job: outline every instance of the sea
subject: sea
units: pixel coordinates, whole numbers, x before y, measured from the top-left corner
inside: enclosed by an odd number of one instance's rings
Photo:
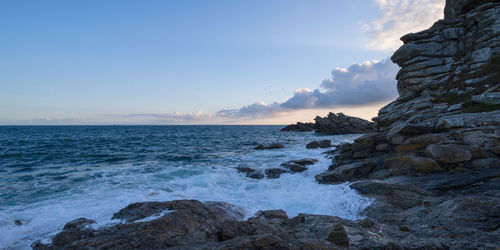
[[[361,211],[372,203],[370,199],[361,196],[346,183],[335,185],[324,185],[316,183],[314,176],[326,170],[332,162],[323,152],[332,149],[306,149],[306,144],[312,141],[328,139],[334,144],[352,141],[361,135],[341,135],[333,136],[321,135],[310,132],[280,132],[281,126],[0,126],[0,249],[30,249],[30,245],[37,240],[47,243],[60,231],[66,222],[83,217],[95,220],[98,228],[122,222],[110,219],[113,214],[130,203],[148,201],[164,201],[180,199],[196,199],[202,201],[225,201],[237,206],[244,211],[246,217],[252,217],[258,210],[273,209],[284,209],[290,217],[303,213],[339,216],[348,219],[358,219],[363,217]],[[235,167],[249,167],[259,170],[276,167],[285,162],[302,158],[315,158],[319,161],[304,172],[292,174],[283,174],[277,179],[252,179],[237,171]],[[253,150],[257,144],[281,143],[286,148],[271,150]]]

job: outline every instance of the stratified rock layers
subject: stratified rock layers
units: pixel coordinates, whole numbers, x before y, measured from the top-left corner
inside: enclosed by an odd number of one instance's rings
[[[445,10],[447,18],[438,21],[428,30],[406,35],[401,38],[405,44],[395,52],[391,59],[402,67],[397,76],[399,98],[380,110],[378,117],[374,118],[378,127],[378,131],[359,138],[351,145],[344,145],[332,169],[316,178],[324,183],[326,179],[342,181],[371,178],[383,178],[398,175],[419,175],[440,172],[453,173],[500,166],[500,1],[483,1],[449,0]],[[359,162],[371,162],[373,166],[370,171],[359,171],[364,174],[356,177],[348,175],[343,178],[334,169],[343,165]],[[332,178],[327,177],[331,172]]]

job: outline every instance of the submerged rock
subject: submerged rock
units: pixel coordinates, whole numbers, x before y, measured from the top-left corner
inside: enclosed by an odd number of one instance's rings
[[[266,178],[270,179],[274,179],[279,178],[281,174],[286,173],[290,173],[289,171],[279,168],[270,168],[265,170]]]
[[[278,143],[272,143],[274,144],[266,145],[260,144],[253,149],[259,150],[276,149],[280,149],[284,148],[284,146]]]
[[[318,161],[317,159],[307,158],[303,158],[305,159],[301,159],[289,161],[281,164],[281,166],[295,173],[296,172],[302,172],[308,169],[306,166],[307,165],[311,165]]]

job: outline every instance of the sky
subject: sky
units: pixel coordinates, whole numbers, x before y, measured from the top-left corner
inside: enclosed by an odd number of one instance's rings
[[[62,1],[50,0],[44,1],[6,0],[0,3],[0,125],[24,124],[286,124],[300,121],[309,122],[317,115],[325,115],[329,112],[342,112],[367,119],[376,116],[379,109],[397,97],[395,76],[399,68],[390,61],[390,56],[402,44],[399,38],[404,34],[426,29],[443,16],[444,0],[256,0],[170,1],[150,0],[146,1],[114,0]]]

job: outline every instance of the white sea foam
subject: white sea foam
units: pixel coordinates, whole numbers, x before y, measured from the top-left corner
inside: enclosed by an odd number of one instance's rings
[[[60,230],[66,222],[82,217],[96,220],[99,226],[105,226],[117,222],[111,220],[113,213],[133,202],[148,201],[162,201],[178,199],[196,199],[202,201],[224,201],[243,208],[246,218],[254,215],[258,210],[271,209],[284,209],[290,217],[302,213],[332,215],[350,219],[360,219],[359,212],[370,204],[371,200],[361,196],[348,187],[347,183],[336,185],[321,185],[315,181],[314,176],[326,170],[332,161],[321,155],[324,149],[310,150],[301,145],[294,145],[283,150],[253,151],[233,159],[225,155],[220,157],[228,158],[226,163],[219,166],[210,163],[175,167],[154,167],[147,173],[137,173],[141,166],[117,167],[90,173],[100,178],[94,178],[83,185],[76,186],[64,193],[54,195],[52,199],[29,204],[19,204],[0,211],[0,249],[28,249],[33,241],[40,239],[47,243]],[[235,170],[236,166],[248,166],[261,169],[278,166],[282,162],[306,157],[319,159],[317,163],[309,166],[309,170],[294,174],[284,174],[278,179],[265,179],[257,180],[249,178]],[[352,140],[352,137],[334,137],[334,143],[344,140]],[[19,218],[24,223],[18,226],[13,223]]]

